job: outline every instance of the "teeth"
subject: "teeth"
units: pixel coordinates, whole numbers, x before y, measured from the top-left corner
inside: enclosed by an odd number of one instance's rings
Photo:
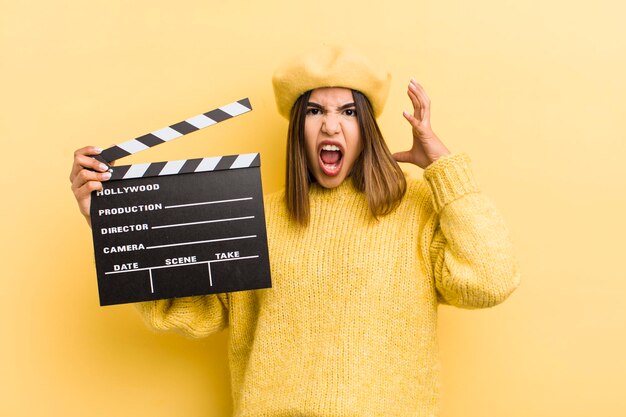
[[[340,151],[340,149],[338,146],[334,145],[327,144],[322,147],[322,150],[329,151]]]

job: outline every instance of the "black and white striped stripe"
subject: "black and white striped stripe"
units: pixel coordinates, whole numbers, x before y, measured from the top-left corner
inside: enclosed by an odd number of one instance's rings
[[[107,164],[121,158],[144,150],[185,135],[194,131],[210,126],[252,110],[249,99],[246,98],[193,117],[126,142],[111,147],[104,150],[95,158]]]
[[[115,166],[112,170],[111,180],[116,180],[170,175],[213,171],[228,170],[255,167],[260,167],[260,155],[256,153],[244,154],[193,159],[162,162],[136,164],[123,166]]]

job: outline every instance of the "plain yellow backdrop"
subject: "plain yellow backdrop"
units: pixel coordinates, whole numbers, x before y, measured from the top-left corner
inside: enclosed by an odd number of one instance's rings
[[[621,1],[599,0],[584,5],[564,0],[392,1],[388,2],[200,1],[0,1],[0,105],[1,257],[0,416],[227,416],[230,405],[225,333],[200,341],[172,334],[155,334],[145,327],[131,305],[99,308],[90,233],[78,210],[67,181],[74,149],[89,144],[107,147],[244,97],[250,97],[254,112],[123,160],[123,164],[261,151],[264,189],[267,193],[282,187],[286,123],[275,111],[270,79],[276,65],[302,48],[325,43],[349,43],[385,62],[394,76],[389,101],[379,122],[393,152],[410,147],[410,132],[400,112],[411,107],[406,95],[406,82],[415,76],[432,98],[433,128],[452,151],[470,153],[481,189],[495,201],[510,227],[523,273],[522,287],[504,304],[489,310],[466,311],[445,307],[439,309],[444,388],[443,417],[626,417],[626,278],[625,267],[626,143],[626,31],[622,23],[626,8]],[[420,176],[420,169],[407,168],[411,175]]]

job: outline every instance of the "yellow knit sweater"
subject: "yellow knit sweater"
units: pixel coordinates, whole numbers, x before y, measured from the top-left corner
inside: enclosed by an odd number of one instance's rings
[[[310,191],[311,218],[308,227],[300,227],[290,220],[280,192],[266,198],[266,217],[273,288],[269,289],[141,303],[137,306],[149,323],[158,329],[178,329],[196,337],[205,336],[230,326],[229,358],[235,417],[356,416],[436,416],[438,412],[438,354],[436,333],[437,307],[440,302],[467,308],[490,307],[503,301],[519,285],[519,275],[506,226],[492,203],[478,191],[467,154],[454,154],[437,160],[424,171],[424,180],[409,180],[407,193],[402,203],[393,213],[375,220],[370,216],[364,195],[356,190],[349,179],[333,190],[313,185]]]

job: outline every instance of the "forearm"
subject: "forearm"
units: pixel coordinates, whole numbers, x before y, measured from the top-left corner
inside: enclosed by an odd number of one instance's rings
[[[439,226],[435,231],[430,248],[430,254],[436,286],[442,301],[459,307],[476,308],[493,306],[505,300],[519,284],[520,275],[514,255],[509,232],[504,220],[490,199],[480,193],[471,170],[469,157],[463,153],[444,158],[431,168],[427,169],[424,174],[433,194],[433,204],[439,215]]]

